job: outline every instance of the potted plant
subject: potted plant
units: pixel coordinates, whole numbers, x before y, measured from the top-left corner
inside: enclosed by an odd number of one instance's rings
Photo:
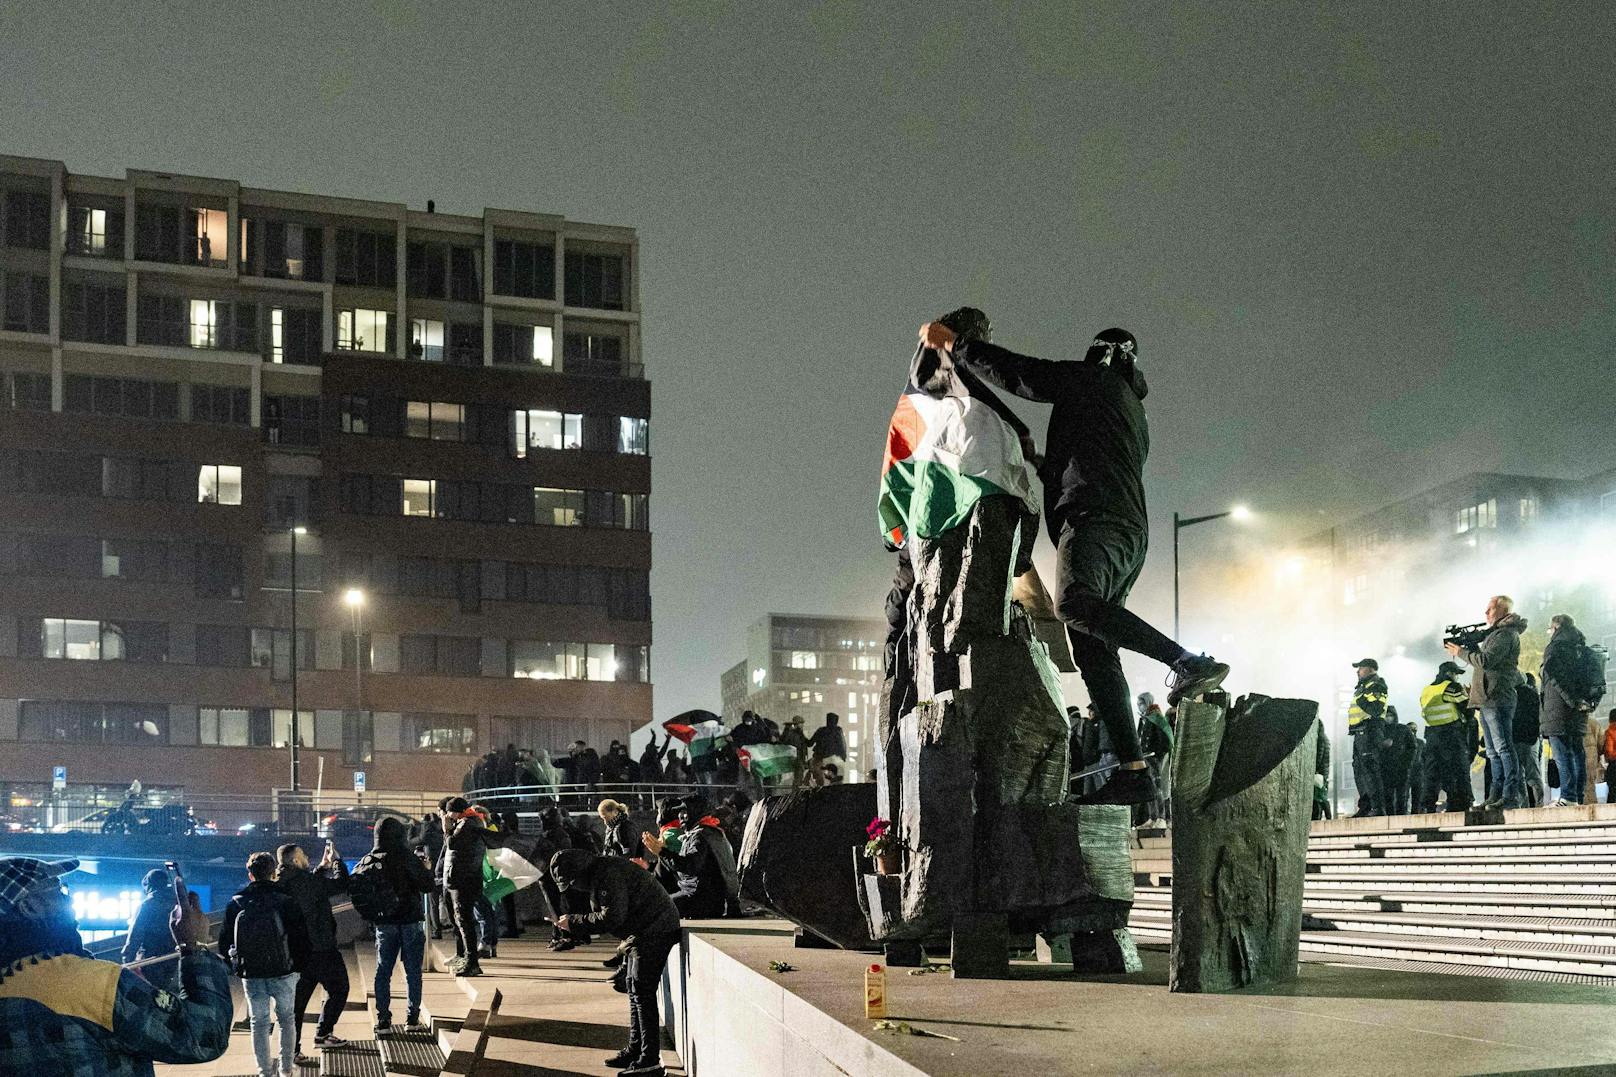
[[[876,817],[867,825],[867,841],[865,847],[866,854],[874,860],[878,874],[885,875],[895,875],[901,873],[900,854],[904,847],[902,840],[894,831],[892,821]]]

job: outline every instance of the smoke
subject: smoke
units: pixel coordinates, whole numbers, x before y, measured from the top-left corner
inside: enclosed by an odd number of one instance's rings
[[[1570,613],[1592,643],[1616,644],[1616,521],[1565,518],[1529,520],[1525,526],[1433,535],[1421,540],[1352,546],[1326,535],[1304,544],[1265,543],[1258,533],[1229,540],[1225,558],[1193,566],[1194,605],[1185,605],[1185,636],[1215,642],[1215,653],[1233,666],[1229,689],[1317,699],[1326,729],[1340,752],[1356,659],[1376,658],[1401,721],[1419,719],[1419,691],[1434,679],[1437,666],[1448,657],[1441,644],[1445,625],[1479,622],[1490,596],[1508,594],[1530,626],[1522,639],[1521,671],[1536,673],[1552,615]]]

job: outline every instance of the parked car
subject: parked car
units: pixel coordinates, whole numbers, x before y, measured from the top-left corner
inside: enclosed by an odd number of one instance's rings
[[[405,813],[381,807],[355,806],[332,811],[320,819],[316,834],[319,839],[334,841],[340,854],[346,859],[361,856],[372,848],[374,827],[384,818],[395,818],[407,827],[414,821]]]
[[[206,823],[199,823],[188,805],[173,803],[159,806],[133,805],[127,803],[117,807],[101,808],[75,820],[59,822],[49,827],[52,833],[82,832],[108,834],[142,834],[166,836],[213,832]]]

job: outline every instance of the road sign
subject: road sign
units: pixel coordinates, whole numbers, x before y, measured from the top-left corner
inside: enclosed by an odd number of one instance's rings
[[[353,776],[353,785],[355,793],[362,793],[366,791],[366,772],[363,770],[355,770]]]
[[[52,785],[53,791],[61,791],[65,789],[67,782],[67,766],[59,765],[53,767],[52,778]]]

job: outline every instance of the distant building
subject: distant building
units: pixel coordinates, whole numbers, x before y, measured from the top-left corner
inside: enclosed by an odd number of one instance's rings
[[[347,789],[351,771],[366,770],[371,792],[454,790],[476,754],[508,743],[555,748],[581,737],[601,747],[651,719],[648,385],[642,373],[635,231],[498,208],[467,216],[335,196],[256,189],[228,180],[131,170],[122,178],[74,175],[61,162],[0,156],[0,795],[35,801],[65,764],[70,792],[118,794],[133,778],[170,791],[260,793],[286,786],[293,725],[292,542],[296,526],[297,697],[304,786]]]
[[[823,725],[826,712],[839,713],[848,747],[848,775],[860,777],[874,765],[868,742],[879,706],[883,676],[883,648],[888,624],[882,619],[770,613],[749,627],[747,660],[727,670],[720,678],[725,721],[737,721],[741,710],[752,709],[783,725],[793,716],[802,716],[808,735]]]

